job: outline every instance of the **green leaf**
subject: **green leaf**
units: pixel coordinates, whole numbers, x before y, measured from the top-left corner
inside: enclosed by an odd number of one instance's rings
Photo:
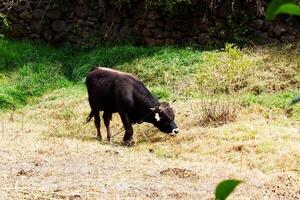
[[[238,180],[230,179],[229,180],[225,180],[218,184],[215,191],[215,196],[216,200],[225,200],[234,190],[242,181]]]
[[[300,102],[300,95],[299,95],[295,97],[294,97],[291,102],[290,104],[292,105],[297,103]]]
[[[268,5],[266,17],[267,20],[271,20],[275,18],[276,15],[284,13],[289,14],[299,15],[298,10],[299,6],[296,5],[297,0],[274,0]]]

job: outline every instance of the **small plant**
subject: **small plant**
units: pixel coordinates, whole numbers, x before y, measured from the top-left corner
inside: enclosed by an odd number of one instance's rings
[[[201,109],[202,113],[200,121],[201,126],[219,126],[235,121],[237,117],[240,110],[240,104],[234,101],[211,100],[210,100],[208,101],[204,101],[201,105]]]

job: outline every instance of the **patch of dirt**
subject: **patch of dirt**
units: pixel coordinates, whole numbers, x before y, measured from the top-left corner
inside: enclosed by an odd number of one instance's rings
[[[177,177],[182,178],[188,178],[195,179],[199,179],[199,176],[195,173],[190,170],[177,168],[170,168],[166,169],[160,172],[161,175],[165,175]]]

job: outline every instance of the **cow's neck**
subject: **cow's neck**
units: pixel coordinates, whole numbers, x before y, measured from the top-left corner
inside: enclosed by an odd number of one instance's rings
[[[148,91],[146,92],[145,90],[145,92],[142,96],[140,93],[139,101],[139,105],[135,110],[132,117],[134,118],[133,121],[137,122],[141,122],[143,121],[148,122],[152,122],[152,118],[153,112],[151,109],[151,108],[155,108],[159,103],[159,102],[156,97],[155,97]]]

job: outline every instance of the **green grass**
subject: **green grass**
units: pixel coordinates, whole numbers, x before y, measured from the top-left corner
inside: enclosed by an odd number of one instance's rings
[[[0,39],[0,109],[4,110],[18,108],[32,102],[36,102],[41,95],[60,88],[68,88],[73,85],[83,85],[86,74],[93,65],[105,66],[132,73],[138,76],[157,97],[165,99],[177,99],[189,97],[195,98],[210,95],[239,95],[244,105],[259,104],[269,107],[285,108],[289,99],[299,92],[300,84],[300,47],[296,45],[287,45],[279,47],[264,47],[248,48],[241,50],[231,45],[226,45],[225,49],[206,51],[190,48],[160,47],[136,47],[128,45],[120,46],[106,46],[89,49],[68,46],[57,48],[40,44],[34,44],[29,42],[13,41],[6,39]]]

